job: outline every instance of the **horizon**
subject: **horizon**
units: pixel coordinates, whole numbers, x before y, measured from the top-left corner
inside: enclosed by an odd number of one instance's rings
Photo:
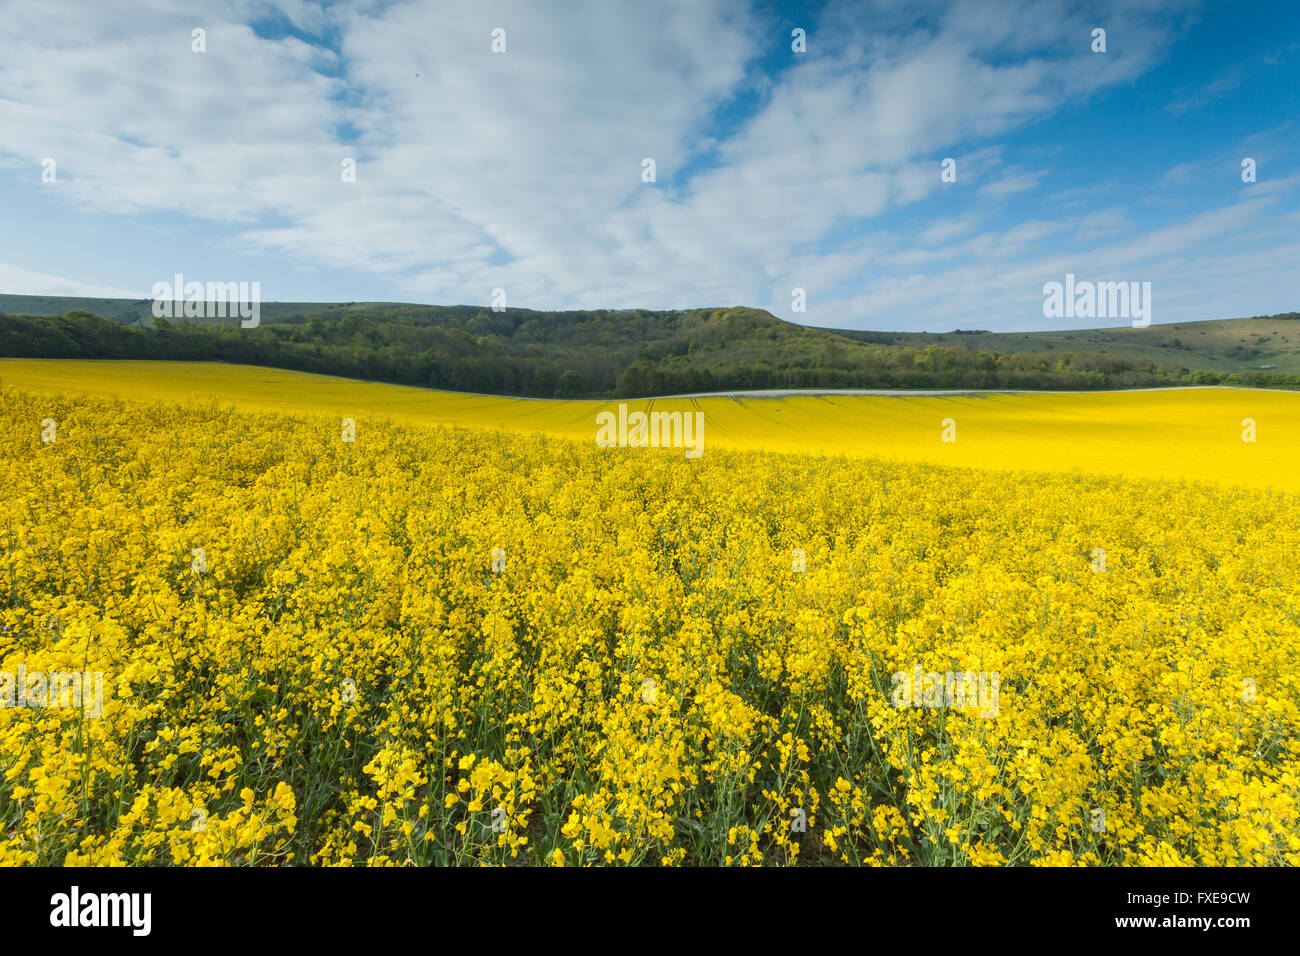
[[[970,334],[993,334],[1024,335],[1028,332],[1093,331],[1123,331],[1133,327],[1129,324],[1085,326],[1023,330],[999,330],[976,327],[955,327],[944,330],[917,329],[902,331],[890,329],[819,326],[790,320],[757,306],[732,304],[698,306],[679,309],[652,309],[643,307],[564,309],[537,309],[526,306],[509,306],[504,312],[532,312],[540,314],[558,314],[568,312],[648,312],[652,313],[725,311],[739,309],[762,312],[787,323],[821,331],[933,335]],[[328,301],[261,299],[259,305],[300,306],[397,306],[442,309],[465,309],[476,308],[492,312],[489,304],[468,302],[454,303],[433,303],[408,300],[364,300]],[[45,295],[21,293],[0,292],[0,298],[26,297],[40,299],[60,298],[111,301],[135,304],[162,301],[181,303],[186,299],[156,299],[148,295],[137,298]],[[1167,319],[1162,322],[1152,320],[1151,325],[1176,325],[1216,322],[1229,322],[1244,319],[1267,319],[1297,315],[1298,309],[1284,312],[1254,315],[1239,315],[1198,319]],[[173,321],[185,321],[183,316],[164,316]],[[216,303],[215,299],[203,299],[208,304]]]

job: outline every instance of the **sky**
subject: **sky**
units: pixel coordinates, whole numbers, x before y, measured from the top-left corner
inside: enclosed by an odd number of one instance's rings
[[[786,3],[727,0],[574,0],[374,2],[223,0],[0,0],[0,293],[143,297],[178,272],[188,281],[259,282],[263,301],[388,301],[488,305],[499,288],[508,306],[541,309],[760,307],[788,320],[823,327],[936,332],[955,328],[1024,331],[1129,324],[1044,316],[1045,284],[1066,279],[1150,283],[1150,321],[1160,323],[1300,311],[1300,3],[996,0]]]

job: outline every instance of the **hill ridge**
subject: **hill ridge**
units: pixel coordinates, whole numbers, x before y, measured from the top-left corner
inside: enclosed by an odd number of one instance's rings
[[[549,398],[610,398],[772,389],[1079,390],[1199,385],[1300,388],[1300,325],[1295,314],[1146,327],[1027,333],[968,331],[913,333],[834,329],[790,323],[764,310],[741,306],[680,310],[492,310],[483,306],[347,303],[262,303],[259,327],[242,329],[237,319],[153,319],[149,301],[0,296],[0,356],[34,358],[113,358],[223,361],[470,392]],[[13,312],[14,304],[63,311]],[[110,317],[75,305],[98,303]]]

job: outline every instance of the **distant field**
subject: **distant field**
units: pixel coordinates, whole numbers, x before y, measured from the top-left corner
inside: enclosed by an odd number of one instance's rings
[[[629,408],[704,411],[706,451],[712,447],[940,463],[988,469],[1115,474],[1300,491],[1300,395],[1284,392],[1208,388],[1134,392],[936,396],[796,396],[781,398],[712,398],[628,401]],[[514,399],[404,387],[264,368],[206,363],[0,359],[0,384],[38,393],[68,392],[172,403],[215,399],[244,410],[353,417],[362,429],[367,419],[474,425],[594,442],[596,413],[616,407],[617,402]],[[955,421],[957,442],[941,442],[941,422],[949,417]],[[1242,419],[1256,421],[1257,442],[1242,442]]]

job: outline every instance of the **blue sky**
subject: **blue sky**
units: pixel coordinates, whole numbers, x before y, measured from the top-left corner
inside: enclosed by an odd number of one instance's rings
[[[509,305],[533,308],[681,308],[751,304],[807,325],[902,330],[1028,330],[1128,323],[1043,318],[1043,285],[1073,273],[1081,280],[1151,282],[1154,323],[1300,310],[1300,4],[991,0],[797,4],[716,0],[639,4],[592,0],[445,3],[171,2],[144,5],[10,0],[0,21],[0,292],[142,296],[177,272],[197,281],[260,281],[263,300],[485,302],[501,287]],[[956,159],[957,181],[941,182],[940,162]],[[506,30],[506,51],[491,51],[491,30]],[[807,52],[791,50],[793,28],[806,31]],[[641,181],[644,158],[656,160],[656,182]],[[1255,160],[1256,182],[1242,182],[1241,161]],[[356,182],[339,175],[345,158],[356,158]],[[1106,29],[1106,52],[1091,50],[1096,27]],[[793,311],[794,288],[804,289],[806,312]],[[55,160],[55,182],[41,180],[45,159]],[[205,31],[206,51],[191,49],[197,28]]]

